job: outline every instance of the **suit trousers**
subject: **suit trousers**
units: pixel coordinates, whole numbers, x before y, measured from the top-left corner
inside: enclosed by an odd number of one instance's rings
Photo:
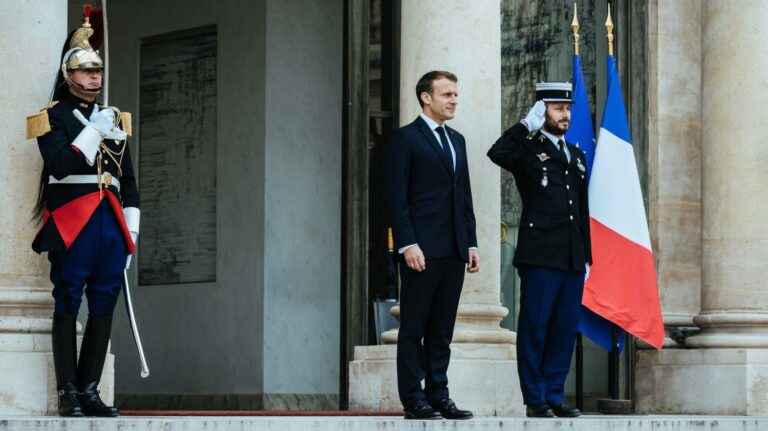
[[[407,407],[418,401],[436,401],[449,397],[447,371],[450,359],[450,344],[452,340],[458,305],[464,278],[465,262],[457,257],[442,259],[426,259],[426,270],[419,272],[413,271],[401,260],[401,275],[402,283],[400,303],[400,324],[397,347],[397,375],[399,395],[403,405]],[[425,379],[425,385],[423,390],[420,381]]]
[[[88,299],[89,315],[96,317],[111,317],[122,287],[123,273],[128,253],[124,237],[111,207],[105,198],[94,212],[90,219],[68,250],[49,252],[48,258],[51,263],[50,278],[54,286],[55,312],[77,316],[84,290]]]
[[[521,288],[520,309],[517,331],[517,349],[518,371],[525,405],[540,406],[546,403],[554,405],[563,403],[565,382],[569,370],[576,337],[584,282],[584,272],[574,272],[538,267],[522,267],[518,269],[522,284]]]

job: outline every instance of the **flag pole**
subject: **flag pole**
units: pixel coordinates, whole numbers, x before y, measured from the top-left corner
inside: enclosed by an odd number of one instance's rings
[[[583,383],[584,377],[584,361],[583,340],[583,336],[581,332],[578,332],[576,340],[576,407],[583,411],[584,407],[584,387]],[[573,18],[571,24],[571,28],[573,36],[574,50],[574,55],[579,57],[579,41],[580,37],[579,32],[580,27],[578,18],[577,3],[578,2],[574,1]]]
[[[608,50],[609,56],[614,56],[614,37],[613,33],[614,25],[612,20],[611,13],[610,3],[608,3],[608,11],[607,18],[605,24],[607,34],[608,44]]]
[[[609,381],[608,387],[610,399],[614,401],[619,400],[619,368],[620,364],[617,331],[615,327],[611,328],[611,349],[609,353]],[[608,42],[608,53],[610,57],[614,56],[614,37],[613,32],[614,26],[611,14],[611,5],[609,1],[606,22],[605,21],[606,34]]]
[[[574,54],[578,56],[580,54],[579,47],[579,41],[580,37],[579,32],[580,25],[579,24],[577,8],[577,3],[578,2],[574,1],[574,9],[572,22],[571,27],[573,35],[574,43]]]
[[[631,414],[633,411],[632,400],[628,399],[621,399],[620,394],[621,352],[619,349],[619,338],[621,335],[617,327],[614,324],[611,329],[611,349],[608,356],[609,364],[609,377],[608,385],[609,399],[598,399],[598,411],[605,414]],[[608,8],[607,17],[605,22],[606,34],[608,42],[608,53],[609,57],[614,57],[614,26],[611,14],[610,2]],[[625,373],[631,373],[631,369],[626,369]]]
[[[617,343],[617,332],[615,328],[612,328],[611,335],[611,349],[609,357],[609,392],[612,400],[617,400],[619,397],[619,353]],[[613,33],[614,25],[612,20],[610,3],[608,3],[608,10],[605,25],[608,43],[608,50],[609,56],[614,56],[614,37]]]

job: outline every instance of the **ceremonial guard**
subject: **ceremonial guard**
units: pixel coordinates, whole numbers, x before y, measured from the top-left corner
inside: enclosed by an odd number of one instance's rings
[[[139,228],[139,196],[126,138],[130,131],[130,116],[112,107],[97,105],[96,100],[102,89],[103,60],[88,41],[94,33],[89,17],[92,11],[86,7],[84,22],[68,39],[62,59],[61,68],[49,107],[27,118],[28,138],[36,138],[43,162],[37,210],[41,225],[32,245],[35,252],[48,252],[55,305],[52,328],[52,343],[58,391],[58,408],[60,416],[118,416],[118,409],[104,405],[97,390],[109,344],[114,309],[121,289],[125,269],[130,265],[130,256],[135,252]],[[84,290],[88,300],[89,313],[78,360],[76,346],[76,320]]]
[[[570,124],[571,83],[539,83],[536,87],[537,102],[524,119],[507,130],[487,153],[494,163],[513,173],[523,206],[514,261],[522,282],[517,336],[518,366],[522,391],[528,417],[574,417],[580,415],[580,411],[564,404],[564,385],[569,369],[576,336],[586,266],[591,263],[591,255],[585,154],[576,146],[565,142],[564,136]]]

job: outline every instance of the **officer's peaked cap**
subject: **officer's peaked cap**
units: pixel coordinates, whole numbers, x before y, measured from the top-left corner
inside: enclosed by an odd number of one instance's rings
[[[572,84],[569,82],[540,82],[536,84],[536,101],[541,100],[545,102],[572,102]]]

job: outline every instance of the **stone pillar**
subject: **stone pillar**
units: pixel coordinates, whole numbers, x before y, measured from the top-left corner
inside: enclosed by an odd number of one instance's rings
[[[768,415],[768,393],[764,382],[768,379],[768,294],[765,289],[765,263],[768,258],[768,226],[765,222],[768,205],[765,196],[764,163],[768,158],[768,132],[763,125],[768,121],[768,115],[760,106],[768,87],[765,77],[768,59],[754,53],[763,51],[768,33],[764,23],[768,15],[768,3],[757,0],[722,0],[701,3],[702,27],[701,99],[702,103],[702,185],[703,207],[702,236],[702,309],[693,322],[702,329],[701,333],[686,340],[686,346],[694,349],[665,351],[641,361],[638,370],[638,386],[647,396],[648,411],[705,414]],[[682,35],[677,24],[674,34]]]
[[[67,1],[31,0],[24,2],[0,2],[0,28],[4,29],[0,42],[0,57],[4,58],[0,73],[0,81],[4,83],[4,92],[0,100],[0,211],[2,223],[0,231],[0,377],[0,415],[42,415],[56,411],[56,384],[51,351],[50,329],[53,306],[50,283],[47,276],[48,265],[46,259],[35,254],[29,246],[37,228],[31,220],[41,167],[40,157],[35,141],[25,140],[25,117],[37,111],[47,103],[57,69],[62,44],[67,32]],[[111,399],[111,377],[105,380],[105,398]],[[110,376],[112,360],[108,360],[106,375]]]
[[[694,327],[693,318],[700,312],[701,284],[701,29],[701,2],[696,0],[668,1],[661,0],[649,2],[648,98],[649,176],[649,199],[650,229],[656,261],[665,326],[673,332],[679,327]],[[675,347],[676,343],[667,337],[664,347]]]
[[[500,1],[492,0],[476,3],[459,0],[425,0],[403,2],[401,20],[400,122],[402,126],[416,118],[420,110],[415,94],[416,81],[429,70],[447,70],[457,74],[459,81],[459,105],[456,118],[448,124],[460,131],[466,138],[481,261],[481,273],[467,276],[462,294],[452,348],[452,358],[449,373],[451,395],[459,405],[472,410],[478,415],[513,415],[522,413],[522,400],[517,376],[514,333],[500,327],[500,322],[509,311],[500,304],[500,170],[486,158],[486,152],[501,133],[501,44]],[[355,360],[350,366],[350,408],[382,410],[399,410],[401,406],[397,395],[394,345],[355,348]],[[397,337],[396,330],[384,334],[385,342],[394,343]]]

